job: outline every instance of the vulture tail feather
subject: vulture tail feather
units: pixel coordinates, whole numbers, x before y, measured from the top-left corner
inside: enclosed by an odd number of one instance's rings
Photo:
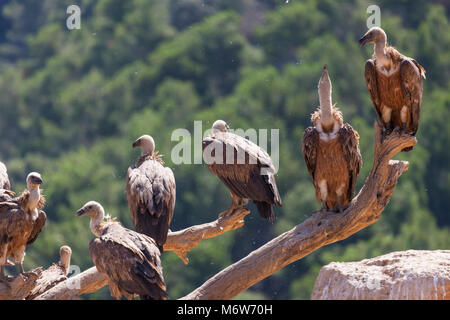
[[[273,210],[272,205],[266,202],[262,201],[253,201],[255,204],[258,210],[258,212],[261,218],[263,218],[271,222],[273,221],[275,217],[274,214]]]

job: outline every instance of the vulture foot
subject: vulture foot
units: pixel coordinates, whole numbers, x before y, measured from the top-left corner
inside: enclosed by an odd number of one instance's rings
[[[234,210],[236,208],[231,207],[230,208],[222,212],[218,215],[219,218],[223,218],[231,215],[231,214]]]
[[[329,211],[328,210],[325,200],[322,204],[322,206],[320,210],[321,213],[325,213]]]
[[[334,209],[335,213],[339,213],[342,214],[343,212],[343,207],[339,204],[338,203]]]

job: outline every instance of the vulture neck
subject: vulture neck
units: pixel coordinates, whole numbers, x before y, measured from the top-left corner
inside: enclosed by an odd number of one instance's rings
[[[40,191],[39,186],[28,186],[28,190],[30,194],[28,202],[28,207],[30,211],[37,214],[37,210],[38,204],[40,200]]]
[[[143,149],[142,149],[141,153],[141,157],[153,156],[151,155],[153,155],[153,150]]]
[[[334,123],[334,118],[332,112],[331,84],[327,75],[326,83],[320,83],[318,93],[319,91],[319,97],[321,114],[320,121],[323,127],[332,127]]]
[[[92,232],[95,236],[100,237],[102,234],[103,229],[104,213],[105,212],[101,211],[95,216],[91,218],[90,224],[90,228]]]
[[[390,66],[391,62],[386,53],[386,38],[383,38],[375,43],[374,48],[374,56],[375,54],[376,59],[381,65],[385,67]]]

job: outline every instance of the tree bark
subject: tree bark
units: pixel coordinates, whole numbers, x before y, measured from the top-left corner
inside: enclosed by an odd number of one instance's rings
[[[43,271],[41,267],[39,267],[27,272],[26,272],[15,277],[11,277],[7,280],[2,280],[0,283],[0,300],[21,300],[25,299],[36,285],[36,283]]]
[[[165,251],[173,251],[182,259],[185,264],[188,264],[187,252],[197,246],[202,240],[218,236],[228,231],[242,227],[244,224],[244,217],[251,212],[245,208],[236,208],[238,209],[224,211],[220,214],[218,219],[212,222],[194,226],[178,231],[169,233],[164,248]]]
[[[223,270],[208,280],[201,286],[181,299],[185,300],[230,299],[289,264],[300,259],[323,246],[342,240],[352,235],[377,221],[388,202],[400,175],[408,169],[408,162],[389,160],[404,148],[417,144],[416,138],[396,130],[383,140],[379,125],[375,122],[374,126],[375,134],[374,160],[372,170],[364,185],[358,194],[342,214],[331,212],[317,212],[305,221],[267,243],[244,258]]]
[[[71,277],[55,286],[34,299],[35,300],[74,300],[78,299],[82,294],[86,294],[94,292],[100,289],[108,284],[106,276],[101,273],[97,271],[96,267],[91,267],[91,268],[75,276]]]

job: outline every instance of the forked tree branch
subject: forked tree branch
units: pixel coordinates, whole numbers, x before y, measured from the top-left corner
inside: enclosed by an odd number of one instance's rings
[[[323,246],[342,240],[352,235],[377,221],[388,202],[400,175],[408,169],[408,162],[389,160],[404,148],[417,144],[416,138],[396,130],[386,138],[382,140],[381,131],[376,121],[374,127],[375,133],[374,162],[372,170],[364,185],[357,196],[352,200],[348,208],[341,214],[330,212],[317,212],[305,221],[267,243],[244,258],[223,270],[208,280],[201,286],[181,299],[201,300],[212,299],[230,299],[289,264],[302,258]]]

